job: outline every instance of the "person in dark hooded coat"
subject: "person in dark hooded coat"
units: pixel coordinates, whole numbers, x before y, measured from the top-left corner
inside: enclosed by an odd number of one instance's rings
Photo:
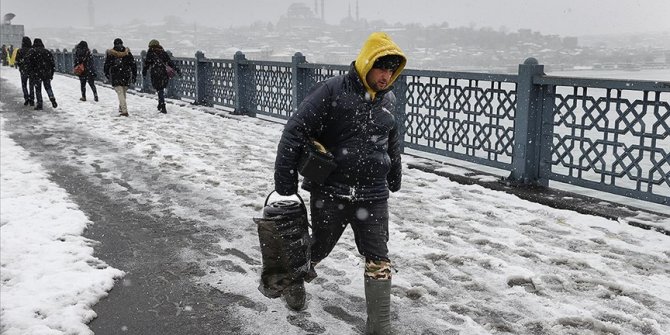
[[[94,61],[90,50],[86,41],[80,41],[74,50],[74,66],[78,66],[79,64],[83,64],[85,70],[79,75],[81,93],[82,95],[79,101],[86,101],[86,84],[88,83],[94,96],[94,101],[99,101],[95,84],[95,79],[97,75]]]
[[[164,91],[168,84],[170,79],[167,68],[167,65],[178,74],[181,74],[180,69],[175,64],[168,53],[163,49],[158,40],[153,39],[149,43],[149,48],[146,54],[142,70],[142,75],[146,76],[148,72],[151,74],[151,81],[153,88],[157,91],[158,97],[158,110],[162,113],[167,113],[164,97]]]
[[[32,40],[27,36],[23,36],[21,48],[17,49],[15,60],[15,66],[19,68],[21,80],[21,84],[24,97],[24,105],[34,106],[34,86],[29,83],[29,70],[28,66],[26,62],[26,57],[32,46]]]
[[[311,261],[314,266],[329,255],[347,226],[352,226],[358,251],[365,257],[364,282],[367,313],[366,334],[388,334],[392,332],[390,320],[391,263],[388,253],[388,193],[398,191],[401,185],[401,140],[395,115],[395,98],[391,86],[405,67],[406,59],[403,52],[386,33],[376,32],[369,36],[347,74],[334,77],[317,84],[303,100],[295,113],[287,121],[278,145],[274,177],[276,193],[287,196],[298,192],[298,179],[302,158],[307,156],[311,147],[322,148],[331,154],[337,167],[320,182],[304,177],[303,188],[310,192],[312,228]],[[303,280],[310,281],[317,275],[315,271],[297,281],[283,293],[289,308],[301,310],[306,302]]]
[[[7,46],[3,44],[2,47],[0,56],[1,58],[2,64],[3,66],[7,66],[8,64],[8,50]]]
[[[104,66],[104,71],[105,75],[112,85],[117,94],[119,101],[119,116],[129,116],[126,101],[126,95],[129,85],[136,81],[137,71],[137,66],[134,58],[129,48],[124,47],[123,42],[120,38],[116,38],[112,49],[107,50]]]
[[[40,38],[34,38],[33,45],[26,57],[26,63],[28,67],[31,85],[33,85],[36,99],[35,104],[35,110],[41,110],[43,107],[42,95],[41,90],[43,84],[54,109],[58,107],[51,85],[55,69],[55,63],[53,55],[49,50],[45,49],[43,42]]]

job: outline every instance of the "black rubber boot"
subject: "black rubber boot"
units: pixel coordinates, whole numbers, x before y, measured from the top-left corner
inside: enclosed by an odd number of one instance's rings
[[[58,105],[55,98],[50,98],[50,100],[52,104],[53,108],[57,108]]]
[[[159,108],[160,113],[166,114],[167,112],[165,103],[164,103],[160,105]]]
[[[302,311],[305,307],[306,300],[306,296],[303,279],[291,284],[287,289],[285,289],[282,293],[287,304],[290,309],[297,311]]]
[[[365,334],[372,335],[383,335],[394,334],[391,327],[390,318],[390,301],[391,279],[383,280],[379,280],[365,277],[365,287],[366,305],[367,313],[366,330]]]

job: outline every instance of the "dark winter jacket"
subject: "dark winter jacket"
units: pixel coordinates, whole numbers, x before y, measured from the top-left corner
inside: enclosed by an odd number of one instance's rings
[[[104,65],[104,71],[105,75],[111,82],[112,86],[128,86],[136,81],[137,73],[137,67],[134,58],[129,49],[122,46],[121,44],[111,49],[107,50],[106,59]]]
[[[401,186],[401,172],[400,142],[396,120],[393,114],[395,97],[389,90],[378,92],[374,101],[366,100],[366,91],[353,64],[348,74],[332,78],[318,85],[302,102],[297,112],[288,120],[279,144],[275,168],[275,189],[282,195],[297,194],[298,163],[305,150],[308,139],[312,138],[324,145],[334,156],[337,167],[322,186],[305,179],[302,187],[309,191],[355,200],[387,199],[390,191],[397,191]]]
[[[167,74],[166,65],[171,67],[179,73],[180,71],[172,60],[167,52],[160,46],[155,46],[148,49],[144,62],[142,71],[142,75],[146,77],[148,70],[151,75],[151,82],[154,89],[158,90],[166,88],[170,79]]]
[[[32,46],[31,38],[24,36],[22,40],[22,44],[20,49],[17,52],[14,65],[18,67],[21,74],[26,75],[28,74],[28,68],[26,62],[25,63],[27,54]]]
[[[25,63],[28,69],[28,75],[33,79],[52,80],[55,69],[55,63],[53,55],[49,50],[45,49],[43,42],[39,39],[35,39],[33,44],[26,56]]]
[[[311,140],[315,140],[322,144],[334,157],[337,167],[328,177],[322,185],[305,178],[302,187],[309,192],[353,200],[369,200],[388,199],[389,190],[395,192],[401,188],[401,161],[400,140],[397,123],[394,114],[395,97],[390,86],[403,69],[406,62],[405,56],[397,45],[385,33],[373,33],[364,45],[356,61],[352,63],[348,73],[327,80],[316,85],[301,103],[297,111],[289,119],[284,129],[278,148],[275,164],[275,190],[282,195],[289,195],[297,193],[299,161]],[[392,77],[388,89],[371,92],[364,79],[376,60],[387,55],[400,55],[403,61]]]
[[[85,41],[81,41],[75,48],[73,54],[74,54],[73,67],[83,63],[85,71],[79,77],[84,77],[95,78],[97,75],[95,65],[90,49]]]

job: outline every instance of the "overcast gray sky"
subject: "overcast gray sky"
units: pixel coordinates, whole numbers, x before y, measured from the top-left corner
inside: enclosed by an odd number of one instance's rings
[[[370,20],[382,19],[390,23],[398,22],[432,24],[447,21],[451,27],[462,26],[491,27],[495,29],[505,26],[511,30],[529,28],[546,34],[579,35],[613,33],[670,31],[670,0],[420,0],[358,0],[360,17]],[[274,22],[283,14],[291,3],[302,2],[313,8],[315,0],[127,0],[92,0],[95,8],[95,20],[97,25],[110,23],[119,24],[127,23],[134,19],[140,19],[147,23],[162,22],[164,17],[171,15],[181,16],[185,22],[207,26],[222,27],[246,25],[260,20]],[[28,32],[31,27],[88,26],[88,0],[1,0],[0,11],[4,14],[11,12],[17,15],[12,23],[25,25]],[[348,14],[349,6],[355,16],[356,0],[325,0],[325,18],[328,23],[337,23]],[[319,8],[322,0],[317,0]]]

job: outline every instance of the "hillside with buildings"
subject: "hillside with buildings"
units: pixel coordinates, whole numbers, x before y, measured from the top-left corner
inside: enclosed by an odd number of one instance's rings
[[[145,49],[149,40],[157,39],[176,56],[192,57],[197,50],[202,50],[208,58],[231,58],[238,49],[250,59],[289,61],[294,52],[302,52],[310,63],[347,64],[354,59],[363,40],[371,31],[387,31],[403,47],[409,58],[408,68],[441,70],[468,71],[515,72],[517,65],[529,57],[535,57],[550,70],[593,69],[612,69],[635,70],[645,68],[670,68],[670,32],[644,35],[609,36],[568,36],[548,35],[527,29],[511,31],[503,27],[496,29],[485,27],[452,27],[447,22],[437,25],[407,24],[390,24],[383,21],[368,21],[352,11],[337,24],[327,24],[315,9],[301,3],[293,3],[273,22],[259,22],[243,27],[216,28],[185,22],[175,16],[165,17],[162,24],[146,24],[137,20],[122,26],[98,26],[39,29],[26,28],[26,34],[41,37],[49,48],[70,50],[80,40],[87,40],[89,45],[101,52],[110,47],[113,39],[120,36],[135,53]]]

